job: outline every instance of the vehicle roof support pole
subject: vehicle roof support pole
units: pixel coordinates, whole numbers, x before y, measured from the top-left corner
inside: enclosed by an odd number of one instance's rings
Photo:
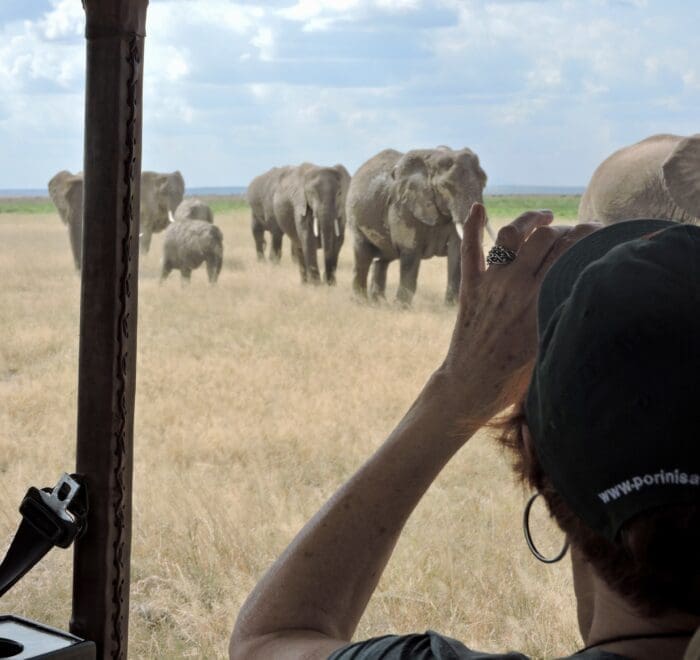
[[[139,219],[143,58],[147,0],[83,0],[86,16],[86,98],[85,107],[83,229],[77,433],[77,472],[84,476],[89,498],[87,534],[75,543],[71,632],[97,644],[97,658],[127,658],[130,565],[134,403],[135,397]]]

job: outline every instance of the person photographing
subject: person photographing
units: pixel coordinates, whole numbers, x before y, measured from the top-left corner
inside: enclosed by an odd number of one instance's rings
[[[458,314],[447,355],[387,440],[311,519],[258,583],[241,609],[231,638],[230,658],[422,659],[526,658],[520,653],[485,654],[433,631],[349,643],[409,515],[450,458],[497,414],[514,405],[504,425],[503,441],[513,454],[515,472],[545,503],[563,533],[562,552],[551,558],[542,556],[530,532],[526,508],[524,531],[531,549],[545,562],[570,555],[582,648],[570,651],[578,658],[681,658],[700,623],[700,408],[696,403],[700,365],[700,228],[655,220],[628,221],[600,229],[598,224],[553,227],[551,212],[527,212],[499,231],[495,247],[484,257],[482,241],[486,218],[484,206],[475,203],[464,226]]]

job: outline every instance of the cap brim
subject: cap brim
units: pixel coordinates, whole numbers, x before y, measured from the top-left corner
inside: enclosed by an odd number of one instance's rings
[[[568,298],[578,277],[589,264],[603,257],[609,250],[618,245],[670,227],[677,226],[677,222],[655,219],[636,219],[612,224],[594,232],[575,244],[560,257],[552,266],[545,277],[540,291],[538,303],[538,326],[541,332],[546,327],[554,312],[564,300]]]

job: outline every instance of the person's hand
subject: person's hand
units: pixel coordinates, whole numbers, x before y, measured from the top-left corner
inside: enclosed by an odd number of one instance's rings
[[[521,398],[529,382],[537,346],[536,308],[538,293],[546,272],[558,257],[577,241],[599,228],[599,224],[582,224],[574,227],[552,226],[553,214],[549,211],[535,211],[524,213],[498,232],[496,244],[515,252],[517,257],[510,263],[486,266],[482,244],[486,215],[484,206],[478,203],[473,205],[466,221],[461,251],[461,279],[458,314],[448,353],[440,372],[448,376],[466,404],[463,413],[468,423],[482,425],[503,409]]]

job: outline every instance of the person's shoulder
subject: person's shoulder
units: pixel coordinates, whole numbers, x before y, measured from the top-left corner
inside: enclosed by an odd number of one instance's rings
[[[429,630],[422,634],[394,635],[386,635],[347,645],[335,651],[327,660],[530,660],[529,656],[513,651],[501,653],[489,653],[471,649],[459,641]],[[597,649],[592,649],[563,658],[559,660],[627,660],[622,656]]]
[[[517,652],[499,653],[495,654],[472,650],[457,640],[439,634],[433,631],[428,631],[422,634],[396,635],[387,635],[351,644],[337,650],[330,656],[328,660],[529,660],[527,656]]]

